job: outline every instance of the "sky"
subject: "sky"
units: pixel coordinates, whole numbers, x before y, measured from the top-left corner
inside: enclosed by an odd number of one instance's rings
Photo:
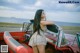
[[[13,17],[18,18],[30,19],[34,19],[34,17],[36,10],[40,9],[44,9],[44,11],[46,15],[47,20],[56,21],[67,22],[76,23],[80,23],[80,5],[80,0],[0,0],[0,17],[8,17],[6,18],[10,17],[9,18]],[[63,3],[59,3],[59,1],[70,1],[79,2],[79,3],[66,3],[68,4],[65,3],[61,4]]]

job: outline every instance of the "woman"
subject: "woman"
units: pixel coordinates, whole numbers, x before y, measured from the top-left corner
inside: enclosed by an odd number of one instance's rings
[[[45,20],[46,18],[44,11],[45,10],[40,9],[38,10],[37,11],[34,18],[33,30],[33,34],[29,42],[29,45],[32,46],[33,50],[34,53],[39,53],[37,52],[41,53],[45,53],[45,47],[47,43],[45,35],[46,27],[46,25],[50,25],[54,23],[50,21],[47,21]]]

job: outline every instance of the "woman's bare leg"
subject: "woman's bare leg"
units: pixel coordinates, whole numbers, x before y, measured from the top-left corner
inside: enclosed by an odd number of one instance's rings
[[[45,53],[45,45],[37,45],[39,52],[40,53]]]
[[[38,49],[37,46],[33,46],[32,49],[33,47],[33,52],[36,53],[38,53]]]

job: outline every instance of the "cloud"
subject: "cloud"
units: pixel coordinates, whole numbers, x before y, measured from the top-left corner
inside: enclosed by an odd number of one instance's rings
[[[37,0],[35,4],[35,6],[38,6],[35,8],[40,8],[44,9],[48,11],[54,12],[55,11],[63,11],[76,12],[77,9],[75,8],[79,7],[79,4],[74,4],[76,3],[72,4],[60,4],[59,1],[61,0],[50,0],[52,1],[48,0]],[[65,1],[69,1],[67,0],[62,0]],[[77,0],[75,1],[80,1],[78,0]],[[74,0],[70,0],[72,1]]]
[[[60,0],[2,0],[2,1],[0,0],[0,6],[6,6],[11,8],[15,8],[16,10],[20,10],[21,11],[22,10],[22,11],[25,11],[25,10],[31,10],[32,11],[32,10],[35,10],[40,8],[44,9],[44,10],[51,11],[51,12],[54,12],[54,11],[69,11],[69,12],[75,12],[79,10],[78,8],[80,6],[80,4],[61,4],[59,3]],[[62,1],[68,1],[68,0],[62,0]],[[73,0],[70,0],[70,1],[73,1]],[[76,1],[79,1],[79,0],[76,0]],[[75,1],[75,0],[74,0]],[[77,9],[76,8],[77,8]],[[80,11],[79,12],[80,12]]]
[[[78,6],[75,10],[78,12],[80,12],[80,6]]]
[[[22,4],[25,5],[31,5],[36,4],[34,3],[38,0],[22,0]]]
[[[38,1],[33,5],[38,6],[42,6],[42,2],[40,1]]]
[[[79,16],[80,12],[47,12],[47,16],[46,14],[47,20],[55,21],[68,22],[76,23],[80,23],[80,14]]]
[[[80,23],[80,14],[79,16],[80,12],[46,12],[46,16],[47,20],[55,21],[68,22],[76,23]],[[12,17],[19,18],[30,19],[34,19],[35,12],[31,11],[12,11],[8,10],[4,11],[5,10],[0,10],[0,14],[1,12],[0,17]]]
[[[5,0],[10,3],[14,3],[18,4],[21,3],[22,0]]]
[[[5,6],[0,6],[0,10],[16,10],[16,9]]]
[[[80,17],[79,19],[80,15],[79,16],[80,12],[80,4],[61,4],[60,5],[59,0],[0,0],[0,16],[3,17],[11,17],[22,18],[33,19],[36,11],[38,9],[44,9],[47,14],[46,16],[48,17],[48,20],[60,21],[73,22],[80,22]],[[62,1],[66,1],[68,0],[64,0]],[[75,1],[80,1],[78,0],[77,0]]]
[[[4,10],[0,10],[0,17],[9,17],[22,18],[33,19],[34,17],[34,13],[36,12],[24,11],[16,11]]]
[[[20,8],[22,7],[18,4],[7,2],[5,1],[4,3],[4,0],[2,1],[0,1],[0,6],[8,7],[9,8],[13,8],[17,10],[23,10],[23,8]],[[6,8],[5,9],[6,11]]]

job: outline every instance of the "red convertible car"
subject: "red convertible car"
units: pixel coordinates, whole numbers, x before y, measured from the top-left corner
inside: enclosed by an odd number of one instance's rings
[[[48,31],[46,32],[46,36],[47,44],[45,50],[46,48],[46,53],[80,53],[80,34],[79,33],[75,34],[77,35],[65,34],[61,28],[56,25],[52,25],[54,26],[47,26]],[[27,25],[25,21],[23,24],[23,28],[22,31],[12,32],[8,31],[0,32],[0,48],[2,44],[3,45],[8,45],[8,52],[6,53],[33,53],[33,51],[32,47],[28,45],[28,43],[32,33],[32,21],[31,23],[27,23]]]

